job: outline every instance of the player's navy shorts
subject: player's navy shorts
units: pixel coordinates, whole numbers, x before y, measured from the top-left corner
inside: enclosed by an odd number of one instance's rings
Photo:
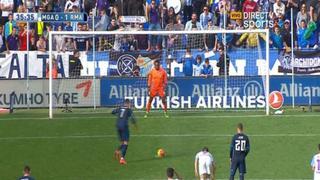
[[[123,127],[125,128],[118,128],[118,134],[120,141],[129,141],[129,128],[127,127]]]
[[[237,170],[238,169],[239,169],[239,173],[245,174],[246,172],[246,168],[245,159],[232,159],[230,171],[230,173],[233,177],[234,176]]]

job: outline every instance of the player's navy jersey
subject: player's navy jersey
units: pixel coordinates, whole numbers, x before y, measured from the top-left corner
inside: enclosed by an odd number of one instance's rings
[[[18,180],[35,180],[33,177],[29,176],[25,176],[18,178]]]
[[[117,108],[112,111],[112,114],[114,114],[118,116],[117,122],[116,126],[121,129],[122,128],[128,127],[128,122],[130,118],[134,124],[135,123],[135,119],[133,117],[133,111],[129,108],[125,106],[123,106],[118,108]]]
[[[244,159],[246,157],[250,150],[250,144],[248,136],[247,136],[244,134],[237,134],[235,135],[234,135],[231,142],[230,151],[230,158],[235,158]]]

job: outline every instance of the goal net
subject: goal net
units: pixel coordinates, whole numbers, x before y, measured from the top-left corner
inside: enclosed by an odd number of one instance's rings
[[[59,31],[50,32],[49,41],[49,50],[50,56],[48,64],[49,88],[49,114],[51,119],[55,112],[70,108],[74,109],[81,108],[114,107],[120,105],[126,98],[130,99],[136,109],[145,109],[148,100],[147,75],[152,68],[154,60],[159,60],[162,66],[167,71],[168,83],[166,90],[168,110],[198,110],[223,111],[251,111],[269,114],[268,98],[269,94],[269,30],[264,29],[230,30],[215,29],[203,31],[143,31],[129,27],[122,27],[116,31],[97,31],[93,32],[81,31],[76,33]],[[151,109],[161,109],[161,100],[156,98]]]

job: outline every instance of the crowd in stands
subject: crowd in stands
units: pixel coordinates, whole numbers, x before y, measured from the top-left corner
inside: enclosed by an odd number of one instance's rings
[[[293,46],[298,49],[309,48],[317,49],[319,41],[320,21],[319,15],[320,13],[319,0],[214,0],[181,0],[182,7],[178,13],[173,7],[167,7],[168,0],[47,0],[0,0],[0,52],[17,50],[26,51],[29,44],[29,50],[48,51],[48,32],[53,31],[121,31],[131,29],[148,31],[161,30],[202,30],[227,29],[245,29],[244,25],[242,20],[234,20],[230,19],[230,12],[267,12],[268,20],[273,22],[273,27],[267,27],[268,24],[261,28],[271,28],[270,41],[271,47],[279,49],[289,49],[292,47],[291,36],[291,24],[293,24],[293,31],[294,37]],[[101,51],[109,49],[120,50],[159,50],[165,48],[176,47],[177,42],[183,41],[183,37],[175,35],[170,35],[164,38],[160,36],[136,35],[138,36],[122,36],[113,38],[113,42],[111,44],[107,36],[97,37],[96,48]],[[30,28],[27,32],[27,22],[17,22],[13,20],[13,12],[62,12],[66,13],[71,12],[84,12],[89,15],[88,22],[84,23],[76,22],[66,22],[60,23],[40,22],[30,23]],[[54,36],[54,46],[57,51],[72,51],[76,50],[85,51],[92,49],[94,40],[87,38],[66,38],[62,36]],[[226,34],[226,40],[227,46],[244,47],[255,47],[258,45],[257,38],[265,40],[265,34],[246,33],[248,34]],[[212,50],[216,51],[222,42],[222,36],[218,34],[213,34],[206,37],[201,44],[201,49]],[[147,19],[147,24],[142,24],[134,23],[130,24],[122,23],[120,16],[143,16]],[[185,40],[186,44],[184,48],[188,47],[192,48],[192,41]],[[293,11],[293,18],[294,22],[291,22],[291,8]],[[251,29],[258,28],[253,25],[249,25]],[[27,42],[27,35],[29,32],[29,42]],[[254,18],[255,22],[259,21],[259,18]],[[93,19],[96,21],[93,25]],[[199,36],[195,38],[201,39]]]

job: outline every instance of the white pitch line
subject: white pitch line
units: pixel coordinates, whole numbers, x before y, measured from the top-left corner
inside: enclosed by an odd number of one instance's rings
[[[181,119],[200,118],[210,118],[214,119],[231,118],[249,118],[266,117],[264,118],[273,117],[281,118],[284,117],[320,117],[320,113],[318,114],[313,114],[293,115],[273,115],[269,116],[263,115],[179,115],[175,116],[173,115],[169,118],[172,119]],[[63,117],[56,117],[52,120],[57,120],[61,119],[66,120],[77,120],[96,119],[110,119],[110,118],[114,119],[116,117],[110,114],[105,114],[105,116],[91,116],[85,117],[84,115],[80,116],[73,116],[67,117],[69,116]],[[0,116],[0,121],[4,121],[23,120],[48,120],[48,118],[40,117],[33,118],[31,117],[23,118],[25,117],[17,118],[1,118]],[[161,118],[164,116],[152,116],[152,115],[148,117],[148,119]],[[94,115],[94,113],[90,113],[86,115]]]
[[[101,138],[116,138],[119,136],[115,135],[71,135],[69,136],[38,136],[14,137],[0,137],[0,141],[11,140],[41,140],[46,139],[44,140],[57,139],[80,139]],[[228,134],[133,134],[135,135],[131,135],[131,137],[192,137],[190,138],[197,137],[231,137],[234,135]],[[255,134],[251,135],[247,135],[250,137],[319,137],[320,135],[320,134]]]

